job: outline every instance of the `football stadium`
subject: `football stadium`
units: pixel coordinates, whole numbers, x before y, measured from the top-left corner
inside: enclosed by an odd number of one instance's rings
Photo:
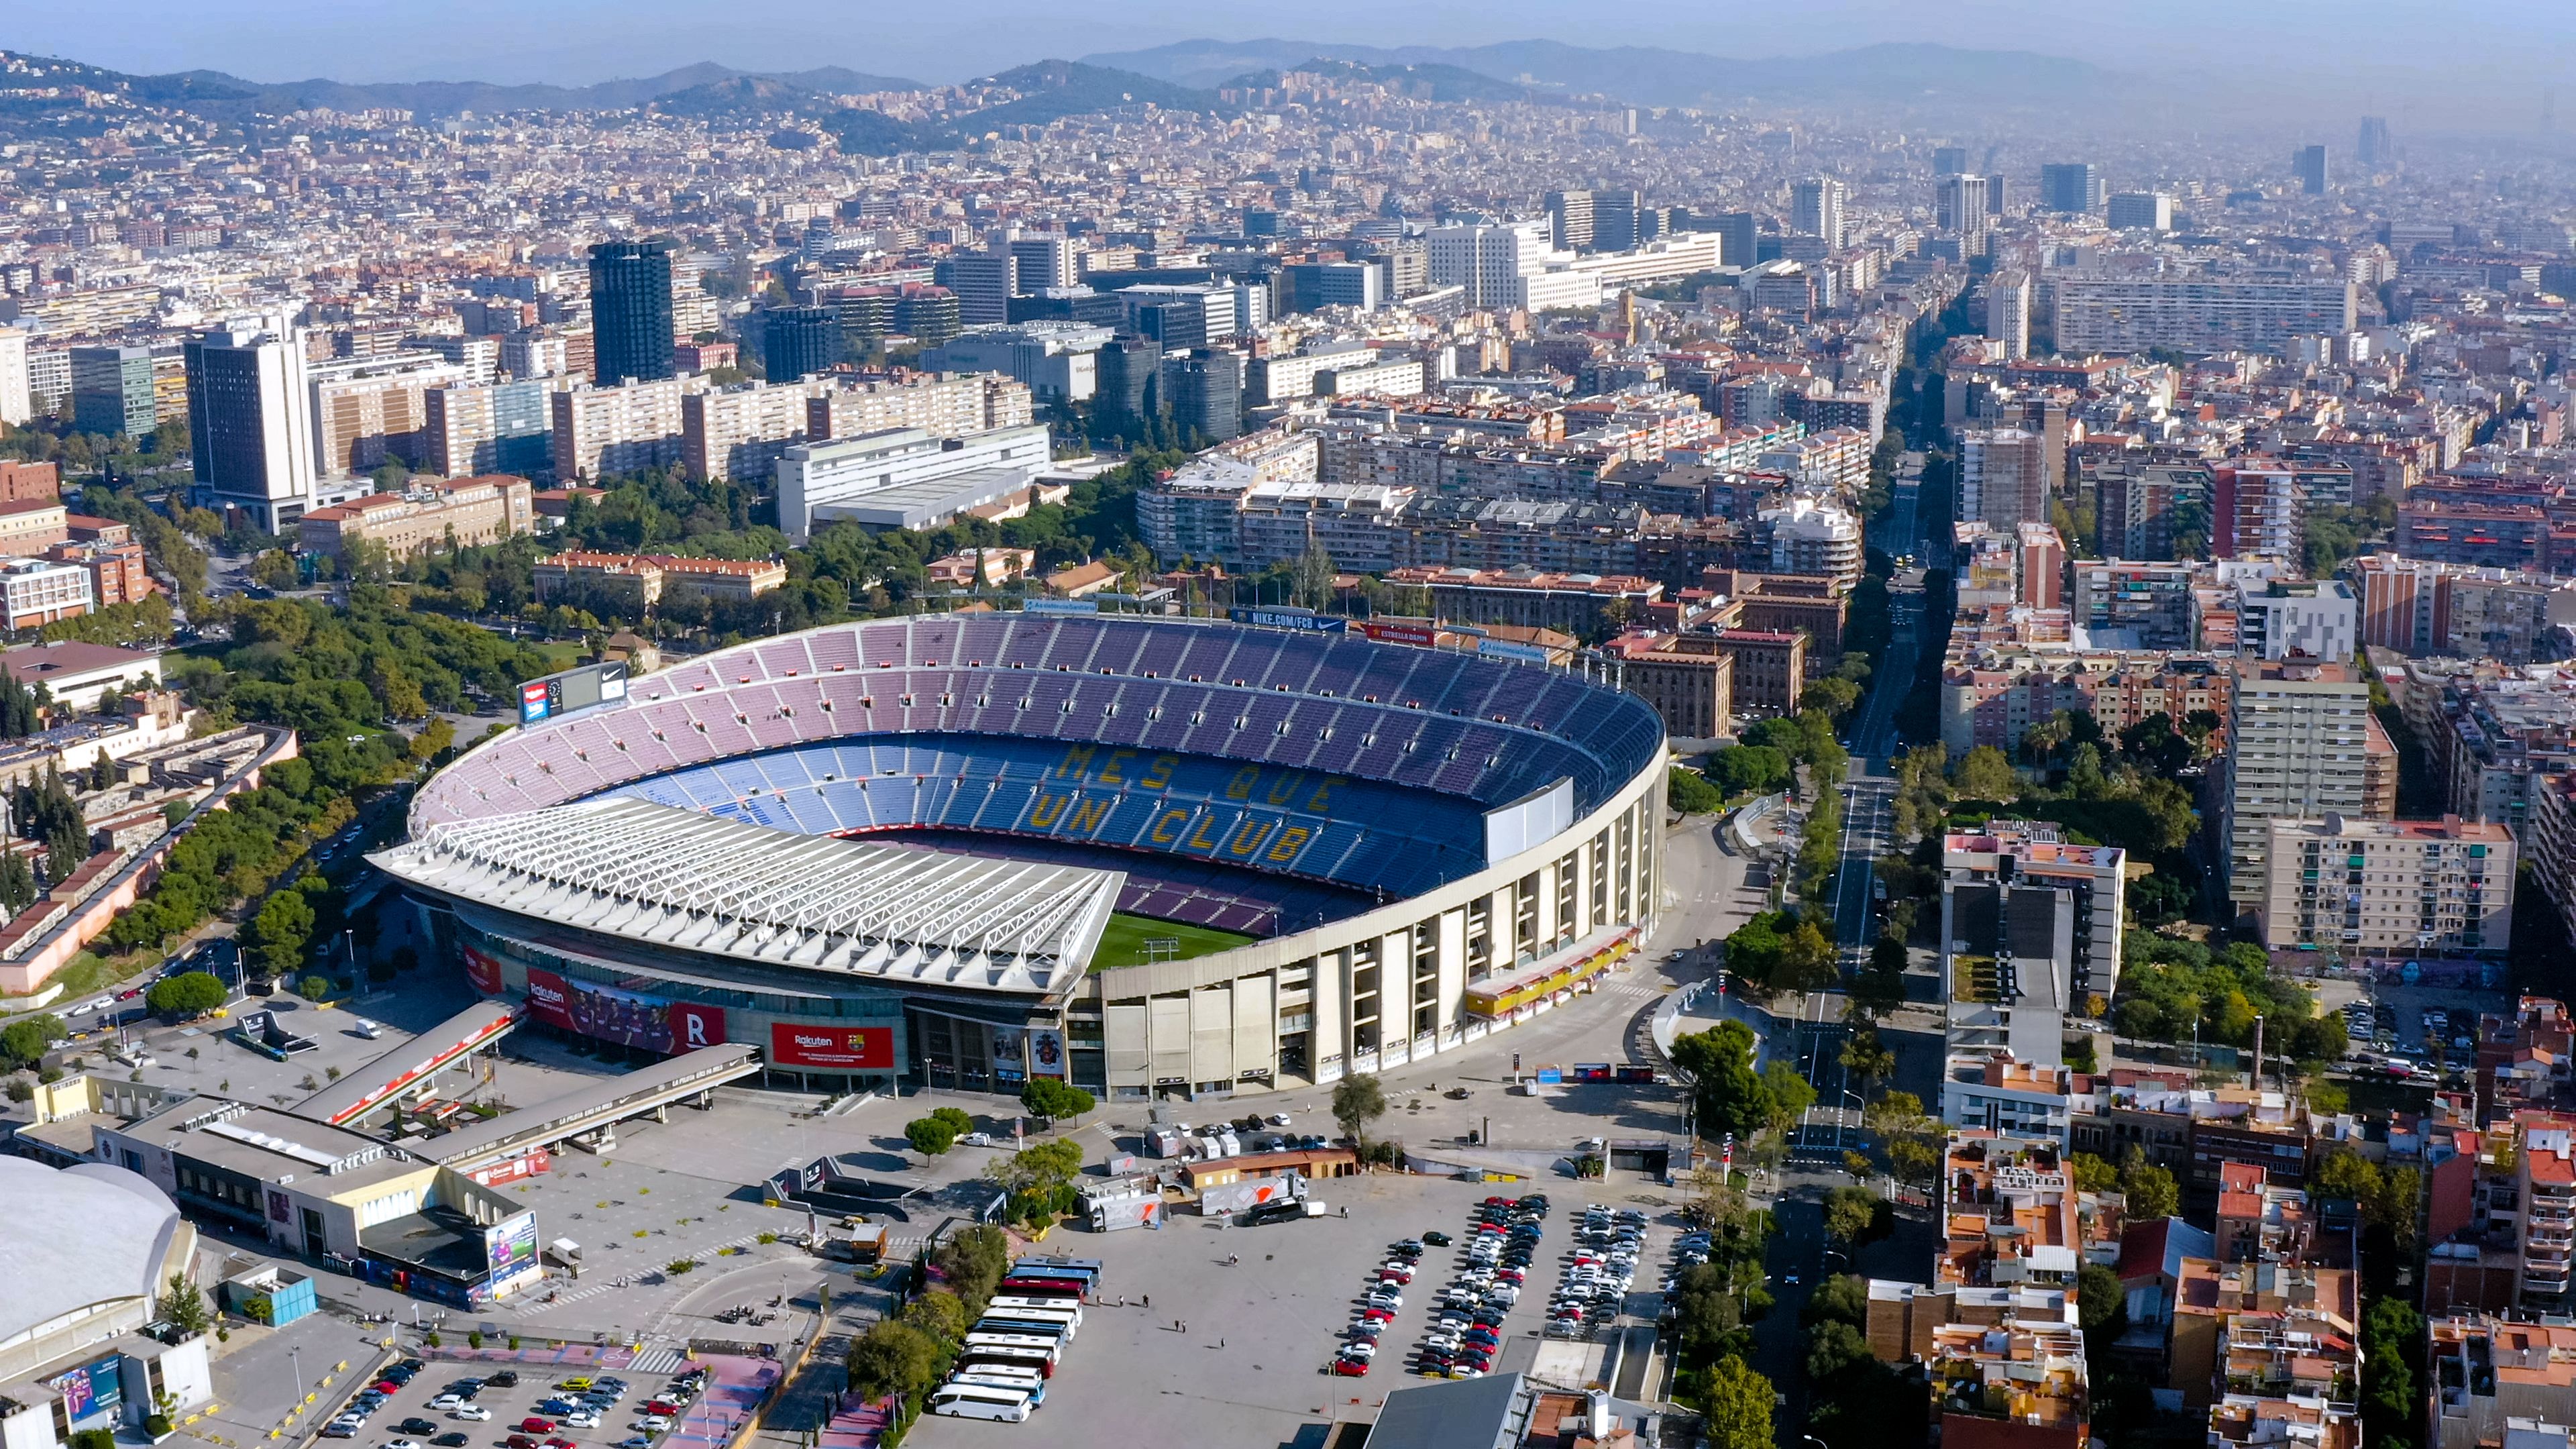
[[[405,842],[373,858],[426,907],[438,942],[481,992],[524,1009],[528,1023],[637,1062],[731,1042],[756,1045],[773,1077],[839,1089],[895,1078],[938,1087],[1017,1092],[1031,1076],[1061,1076],[1110,1100],[1272,1090],[1393,1066],[1469,1043],[1571,998],[1635,948],[1657,908],[1666,744],[1658,716],[1635,696],[1544,666],[1365,640],[1331,619],[1278,614],[1289,627],[1131,616],[974,612],[844,624],[747,644],[556,699],[534,684],[522,726],[470,751],[422,786]]]

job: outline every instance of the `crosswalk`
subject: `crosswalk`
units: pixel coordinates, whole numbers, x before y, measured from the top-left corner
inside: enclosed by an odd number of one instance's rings
[[[684,1357],[678,1349],[665,1346],[645,1348],[635,1359],[630,1369],[638,1374],[661,1374],[676,1373],[685,1365]]]

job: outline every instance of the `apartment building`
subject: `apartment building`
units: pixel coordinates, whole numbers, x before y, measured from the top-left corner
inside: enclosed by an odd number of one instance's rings
[[[2384,820],[2393,817],[2393,788],[2386,802],[2375,798],[2371,755],[2384,751],[2393,765],[2395,749],[2370,715],[2369,688],[2352,665],[2333,662],[2241,659],[2234,661],[2229,696],[2230,747],[2221,757],[2214,783],[2219,805],[2217,838],[2224,850],[2221,863],[2231,900],[2240,912],[2259,911],[2267,901],[2270,822],[2277,819],[2317,819],[2330,812],[2356,820]]]
[[[1955,638],[1943,669],[1940,698],[1942,742],[1955,755],[1985,745],[2013,753],[2031,725],[2050,720],[2059,710],[2089,712],[2104,731],[2114,736],[2153,714],[2163,714],[2178,733],[2203,711],[2225,718],[2230,707],[2230,660],[2219,655],[2055,650],[2017,645],[1985,646]]]
[[[366,473],[391,460],[426,468],[432,461],[428,436],[428,392],[475,381],[468,368],[426,351],[309,364],[307,372],[316,467],[324,478]]]
[[[2077,562],[2071,570],[2074,584],[2071,606],[2099,648],[2187,651],[2195,646],[2193,591],[2201,566],[2190,562],[2137,561],[2129,556]]]
[[[2091,997],[2106,1003],[2117,994],[2125,919],[2126,852],[2120,847],[2068,843],[2059,827],[2049,822],[1994,820],[1978,831],[1944,834],[1941,859],[1945,878],[1954,881],[2044,887],[2065,892],[2071,901],[2073,932],[2068,943],[2068,1000],[2081,1006]]]
[[[2436,821],[2365,820],[2330,814],[2318,819],[2272,819],[2268,824],[2265,902],[2260,916],[2266,945],[2278,949],[2309,946],[2353,956],[2502,954],[2508,947],[2517,856],[2512,834],[2503,825],[2465,821],[2455,815]]]
[[[1857,584],[1865,563],[1859,519],[1847,508],[1805,497],[1796,497],[1779,506],[1757,509],[1754,534],[1758,546],[1767,545],[1769,573],[1807,575],[1839,580],[1847,586]]]
[[[2473,1449],[2512,1442],[2517,1449],[2549,1449],[2550,1437],[2541,1426],[2576,1424],[2576,1327],[2566,1323],[2508,1319],[2479,1313],[2436,1318],[2429,1323],[2424,1395],[2429,1411],[2427,1449]]]
[[[2272,578],[2237,582],[2234,601],[2238,653],[2260,659],[2305,658],[2340,661],[2352,659],[2358,651],[2358,604],[2349,586],[2340,580],[2290,580]]]
[[[1971,428],[1960,431],[1958,517],[1963,521],[1977,521],[2007,530],[2025,521],[2045,523],[2049,520],[2048,473],[2041,435],[2016,428]]]
[[[2422,733],[2434,775],[2447,791],[2447,808],[2469,819],[2501,823],[2523,837],[2534,809],[2539,778],[2576,768],[2576,684],[2547,669],[2534,669],[2530,675],[2460,679],[2440,686],[2438,700],[2428,701]]]
[[[897,429],[914,429],[950,439],[988,430],[1028,427],[1034,419],[1033,395],[1026,384],[994,374],[955,374],[900,371],[890,376],[836,385],[808,399],[806,434],[813,441],[854,438]]]
[[[701,375],[607,385],[577,386],[551,394],[553,455],[557,483],[583,481],[679,465],[683,460],[684,397],[707,386]]]
[[[563,385],[553,380],[530,380],[475,385],[455,385],[424,392],[425,469],[451,478],[508,474],[551,481],[553,474],[552,394]]]
[[[2342,278],[2279,280],[2250,277],[2165,278],[2076,275],[2061,277],[2056,284],[2056,341],[2061,352],[2131,354],[2162,348],[2283,354],[2293,338],[2306,335],[2350,333],[2357,324],[2357,297],[2352,282]]]
[[[379,548],[395,559],[430,550],[486,545],[536,529],[532,483],[524,477],[496,475],[420,482],[400,494],[378,494],[307,512],[298,523],[298,547],[306,552],[341,557],[361,541]]]
[[[682,463],[693,476],[710,480],[739,480],[761,488],[772,481],[776,464],[788,446],[806,439],[812,400],[828,391],[828,383],[811,377],[800,382],[766,383],[686,394],[682,400]]]
[[[1673,739],[1708,740],[1734,733],[1734,653],[1720,636],[1703,634],[1628,635],[1605,646],[1604,655],[1614,662],[1614,678],[1619,686],[1651,703]]]
[[[658,603],[674,588],[690,588],[716,599],[744,601],[783,586],[788,576],[784,563],[776,560],[730,560],[659,555],[614,554],[588,551],[566,551],[538,561],[534,570],[534,588],[541,603],[571,592],[602,591],[644,608]]]
[[[1581,636],[1645,617],[1647,607],[1663,599],[1663,586],[1639,576],[1553,573],[1527,569],[1513,570],[1434,569],[1414,567],[1393,569],[1383,576],[1388,585],[1425,589],[1430,596],[1432,617],[1443,623],[1503,624],[1554,629]]]
[[[2518,569],[2476,568],[2380,553],[2358,558],[2352,566],[2359,593],[2361,642],[2412,655],[2453,655],[2518,663],[2560,657],[2562,630],[2576,629],[2576,580]]]

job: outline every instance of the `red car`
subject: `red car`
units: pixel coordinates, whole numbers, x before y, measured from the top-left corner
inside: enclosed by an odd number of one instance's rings
[[[372,1386],[376,1391],[390,1396],[399,1392],[404,1385],[396,1381],[388,1379],[378,1381]]]
[[[674,1417],[682,1412],[684,1406],[667,1401],[656,1399],[647,1402],[644,1406],[645,1413],[659,1416]]]
[[[524,1419],[516,1426],[520,1431],[530,1434],[552,1434],[556,1425],[547,1419],[532,1416]]]
[[[1338,1376],[1357,1377],[1364,1376],[1369,1372],[1370,1364],[1368,1360],[1337,1356],[1332,1362],[1332,1372]]]
[[[579,1446],[569,1439],[558,1436],[544,1440],[543,1449],[579,1449]]]

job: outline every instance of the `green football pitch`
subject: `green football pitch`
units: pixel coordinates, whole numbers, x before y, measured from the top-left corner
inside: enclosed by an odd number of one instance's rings
[[[1146,942],[1176,941],[1177,951],[1168,955],[1158,952],[1159,959],[1186,959],[1223,951],[1251,942],[1255,937],[1188,924],[1115,912],[1106,926],[1091,964],[1098,969],[1142,964],[1147,960]]]

